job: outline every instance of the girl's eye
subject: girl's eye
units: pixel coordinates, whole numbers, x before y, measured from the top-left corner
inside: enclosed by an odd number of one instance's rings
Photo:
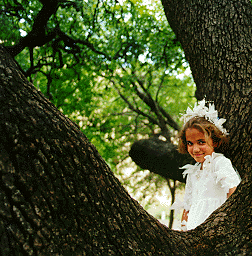
[[[205,141],[201,141],[200,139],[199,143],[200,145],[205,144]]]
[[[189,141],[187,141],[187,145],[191,146],[192,144],[193,146],[193,143]]]

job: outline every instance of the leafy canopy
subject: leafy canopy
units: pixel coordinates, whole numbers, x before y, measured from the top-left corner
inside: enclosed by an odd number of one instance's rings
[[[169,140],[179,128],[179,115],[192,99],[194,92],[194,86],[190,76],[183,75],[188,66],[179,43],[167,22],[160,1],[127,0],[123,1],[112,0],[102,1],[97,0],[47,1],[5,0],[1,5],[1,42],[11,50],[21,68],[31,82],[49,98],[61,111],[76,122],[110,165],[117,175],[122,175],[121,170],[122,162],[127,159],[130,146],[136,140],[159,134]],[[154,179],[159,182],[154,174],[148,174],[146,180]],[[169,121],[167,115],[173,119]]]

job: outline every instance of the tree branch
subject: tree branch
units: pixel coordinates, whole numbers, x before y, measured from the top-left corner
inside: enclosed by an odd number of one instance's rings
[[[134,107],[127,99],[120,91],[116,85],[115,84],[113,80],[111,80],[113,83],[115,88],[120,96],[125,102],[131,110],[140,115],[147,117],[150,122],[154,124],[158,125],[157,121],[154,118],[147,114],[137,108]]]
[[[53,14],[55,14],[58,8],[58,1],[50,0],[46,1],[41,1],[43,4],[43,6],[39,13],[35,19],[32,30],[28,34],[28,35],[20,39],[20,40],[15,46],[7,47],[6,47],[12,57],[14,57],[20,53],[25,47],[30,47],[34,48],[36,46],[40,46],[52,40],[56,35],[55,30],[46,35],[46,26],[49,19]]]
[[[182,170],[178,168],[187,163],[193,163],[194,160],[188,155],[181,154],[177,151],[177,147],[171,143],[166,141],[161,140],[155,137],[149,139],[145,139],[134,142],[130,150],[129,154],[133,161],[139,166],[143,169],[146,169],[150,171],[160,175],[166,179],[171,179],[180,181],[185,183],[185,180],[182,175]]]
[[[148,91],[145,89],[143,84],[141,80],[137,78],[139,83],[145,92],[146,94],[141,93],[134,82],[132,83],[137,94],[145,103],[146,105],[150,107],[151,111],[153,111],[159,119],[161,125],[162,124],[167,124],[169,125],[176,130],[180,130],[180,128],[179,126],[167,112],[161,107],[159,105],[156,101],[154,101]],[[164,116],[166,119],[166,120],[162,117]],[[163,115],[160,115],[160,111],[161,113]]]

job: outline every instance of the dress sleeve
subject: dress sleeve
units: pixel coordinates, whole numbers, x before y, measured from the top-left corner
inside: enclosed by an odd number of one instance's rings
[[[228,158],[224,157],[223,157],[219,159],[218,159],[215,164],[216,181],[218,184],[219,182],[221,186],[225,191],[227,194],[231,188],[236,187],[238,186],[241,180],[238,174],[233,167],[231,162]]]
[[[170,210],[177,210],[175,211],[184,210],[189,211],[191,206],[192,187],[191,180],[189,176],[191,175],[187,175],[186,182],[184,198],[184,200],[182,201],[178,199],[171,205]]]
[[[186,180],[185,192],[184,199],[184,205],[183,205],[185,210],[188,211],[190,210],[192,202],[192,181],[191,176],[192,175],[188,174]]]
[[[178,199],[171,205],[170,209],[177,210],[184,210],[189,211],[191,207],[192,201],[192,175],[194,175],[193,173],[197,171],[198,169],[198,165],[195,166],[195,165],[188,164],[184,166],[179,169],[184,169],[186,170],[182,173],[184,178],[186,175],[186,183],[185,188],[184,199],[185,200],[181,201]]]

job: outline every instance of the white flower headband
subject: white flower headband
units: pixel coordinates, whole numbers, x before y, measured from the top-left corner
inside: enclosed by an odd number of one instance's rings
[[[224,127],[221,125],[227,120],[222,118],[220,120],[218,117],[218,113],[215,109],[214,103],[210,104],[209,102],[209,108],[205,106],[205,99],[204,99],[198,103],[198,106],[196,102],[192,111],[192,109],[188,107],[186,113],[187,114],[183,114],[184,124],[192,118],[195,117],[203,117],[207,120],[213,123],[224,135],[228,135],[228,133]]]

